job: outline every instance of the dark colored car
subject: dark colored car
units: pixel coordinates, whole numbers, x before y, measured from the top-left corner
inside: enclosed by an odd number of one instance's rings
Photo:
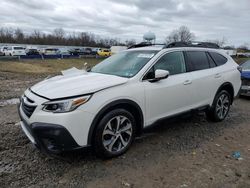
[[[241,64],[242,70],[241,76],[242,80],[242,84],[240,92],[240,95],[249,96],[250,96],[250,60],[246,61],[245,63]]]
[[[27,56],[32,55],[39,55],[39,53],[37,49],[26,49],[26,55],[29,55]]]
[[[80,48],[73,48],[69,50],[70,55],[80,55]]]
[[[73,48],[69,50],[69,53],[72,55],[96,55],[96,53],[91,50],[93,49],[89,48]]]
[[[80,55],[92,55],[92,49],[90,48],[81,48],[80,51]]]

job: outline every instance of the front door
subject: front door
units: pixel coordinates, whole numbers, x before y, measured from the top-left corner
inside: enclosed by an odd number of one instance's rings
[[[146,114],[147,118],[146,125],[148,125],[161,118],[169,116],[183,112],[190,109],[194,101],[191,73],[186,72],[186,66],[184,57],[183,52],[179,51],[170,52],[162,56],[149,71],[144,78],[143,85],[144,83],[145,92]],[[154,77],[154,73],[156,69],[168,70],[170,74],[168,78],[155,82],[150,82],[150,79]]]

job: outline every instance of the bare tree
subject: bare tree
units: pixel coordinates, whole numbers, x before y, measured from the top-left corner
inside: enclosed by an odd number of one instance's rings
[[[226,36],[225,38],[224,35],[221,39],[207,40],[207,42],[211,42],[216,44],[221,47],[223,47],[227,42]]]
[[[115,45],[126,45],[127,42],[125,43],[121,43],[119,39],[115,38],[106,38],[95,35],[91,33],[85,32],[78,32],[66,33],[62,28],[58,28],[53,31],[53,32],[49,34],[40,32],[39,30],[34,30],[30,35],[29,33],[25,34],[21,29],[17,28],[18,29],[6,28],[0,28],[0,43],[22,43],[31,44],[52,45],[63,45],[82,46],[103,47],[109,47]],[[133,40],[128,40],[129,41],[133,41],[134,44]]]
[[[62,28],[58,28],[54,29],[54,33],[53,31],[55,37],[60,39],[64,38],[65,32]]]
[[[125,43],[126,46],[131,46],[136,44],[136,41],[133,39],[129,40],[126,40]]]
[[[243,51],[248,51],[249,50],[247,45],[245,44],[241,45],[236,49]]]
[[[166,41],[167,43],[176,42],[187,42],[191,41],[195,39],[195,37],[194,33],[190,32],[189,28],[185,26],[181,26],[180,28],[172,31],[168,37],[167,35]]]
[[[19,43],[23,43],[25,39],[25,36],[22,30],[18,28],[14,31],[14,37],[15,41],[17,41]]]

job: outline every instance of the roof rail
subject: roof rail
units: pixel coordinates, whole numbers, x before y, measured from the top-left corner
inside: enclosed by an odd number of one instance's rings
[[[163,48],[167,48],[182,47],[193,47],[208,48],[213,48],[218,49],[220,48],[219,45],[215,44],[217,43],[205,42],[197,42],[192,41],[188,42],[173,42],[168,44]]]
[[[129,47],[127,48],[129,49],[143,47],[152,46],[159,45],[166,46],[166,44],[151,43],[149,42],[143,42],[136,44]]]

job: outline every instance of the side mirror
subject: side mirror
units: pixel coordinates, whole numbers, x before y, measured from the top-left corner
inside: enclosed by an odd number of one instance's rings
[[[169,74],[170,74],[169,71],[160,69],[156,69],[158,70],[155,70],[155,78],[149,80],[150,82],[154,82],[164,79],[168,78]]]

